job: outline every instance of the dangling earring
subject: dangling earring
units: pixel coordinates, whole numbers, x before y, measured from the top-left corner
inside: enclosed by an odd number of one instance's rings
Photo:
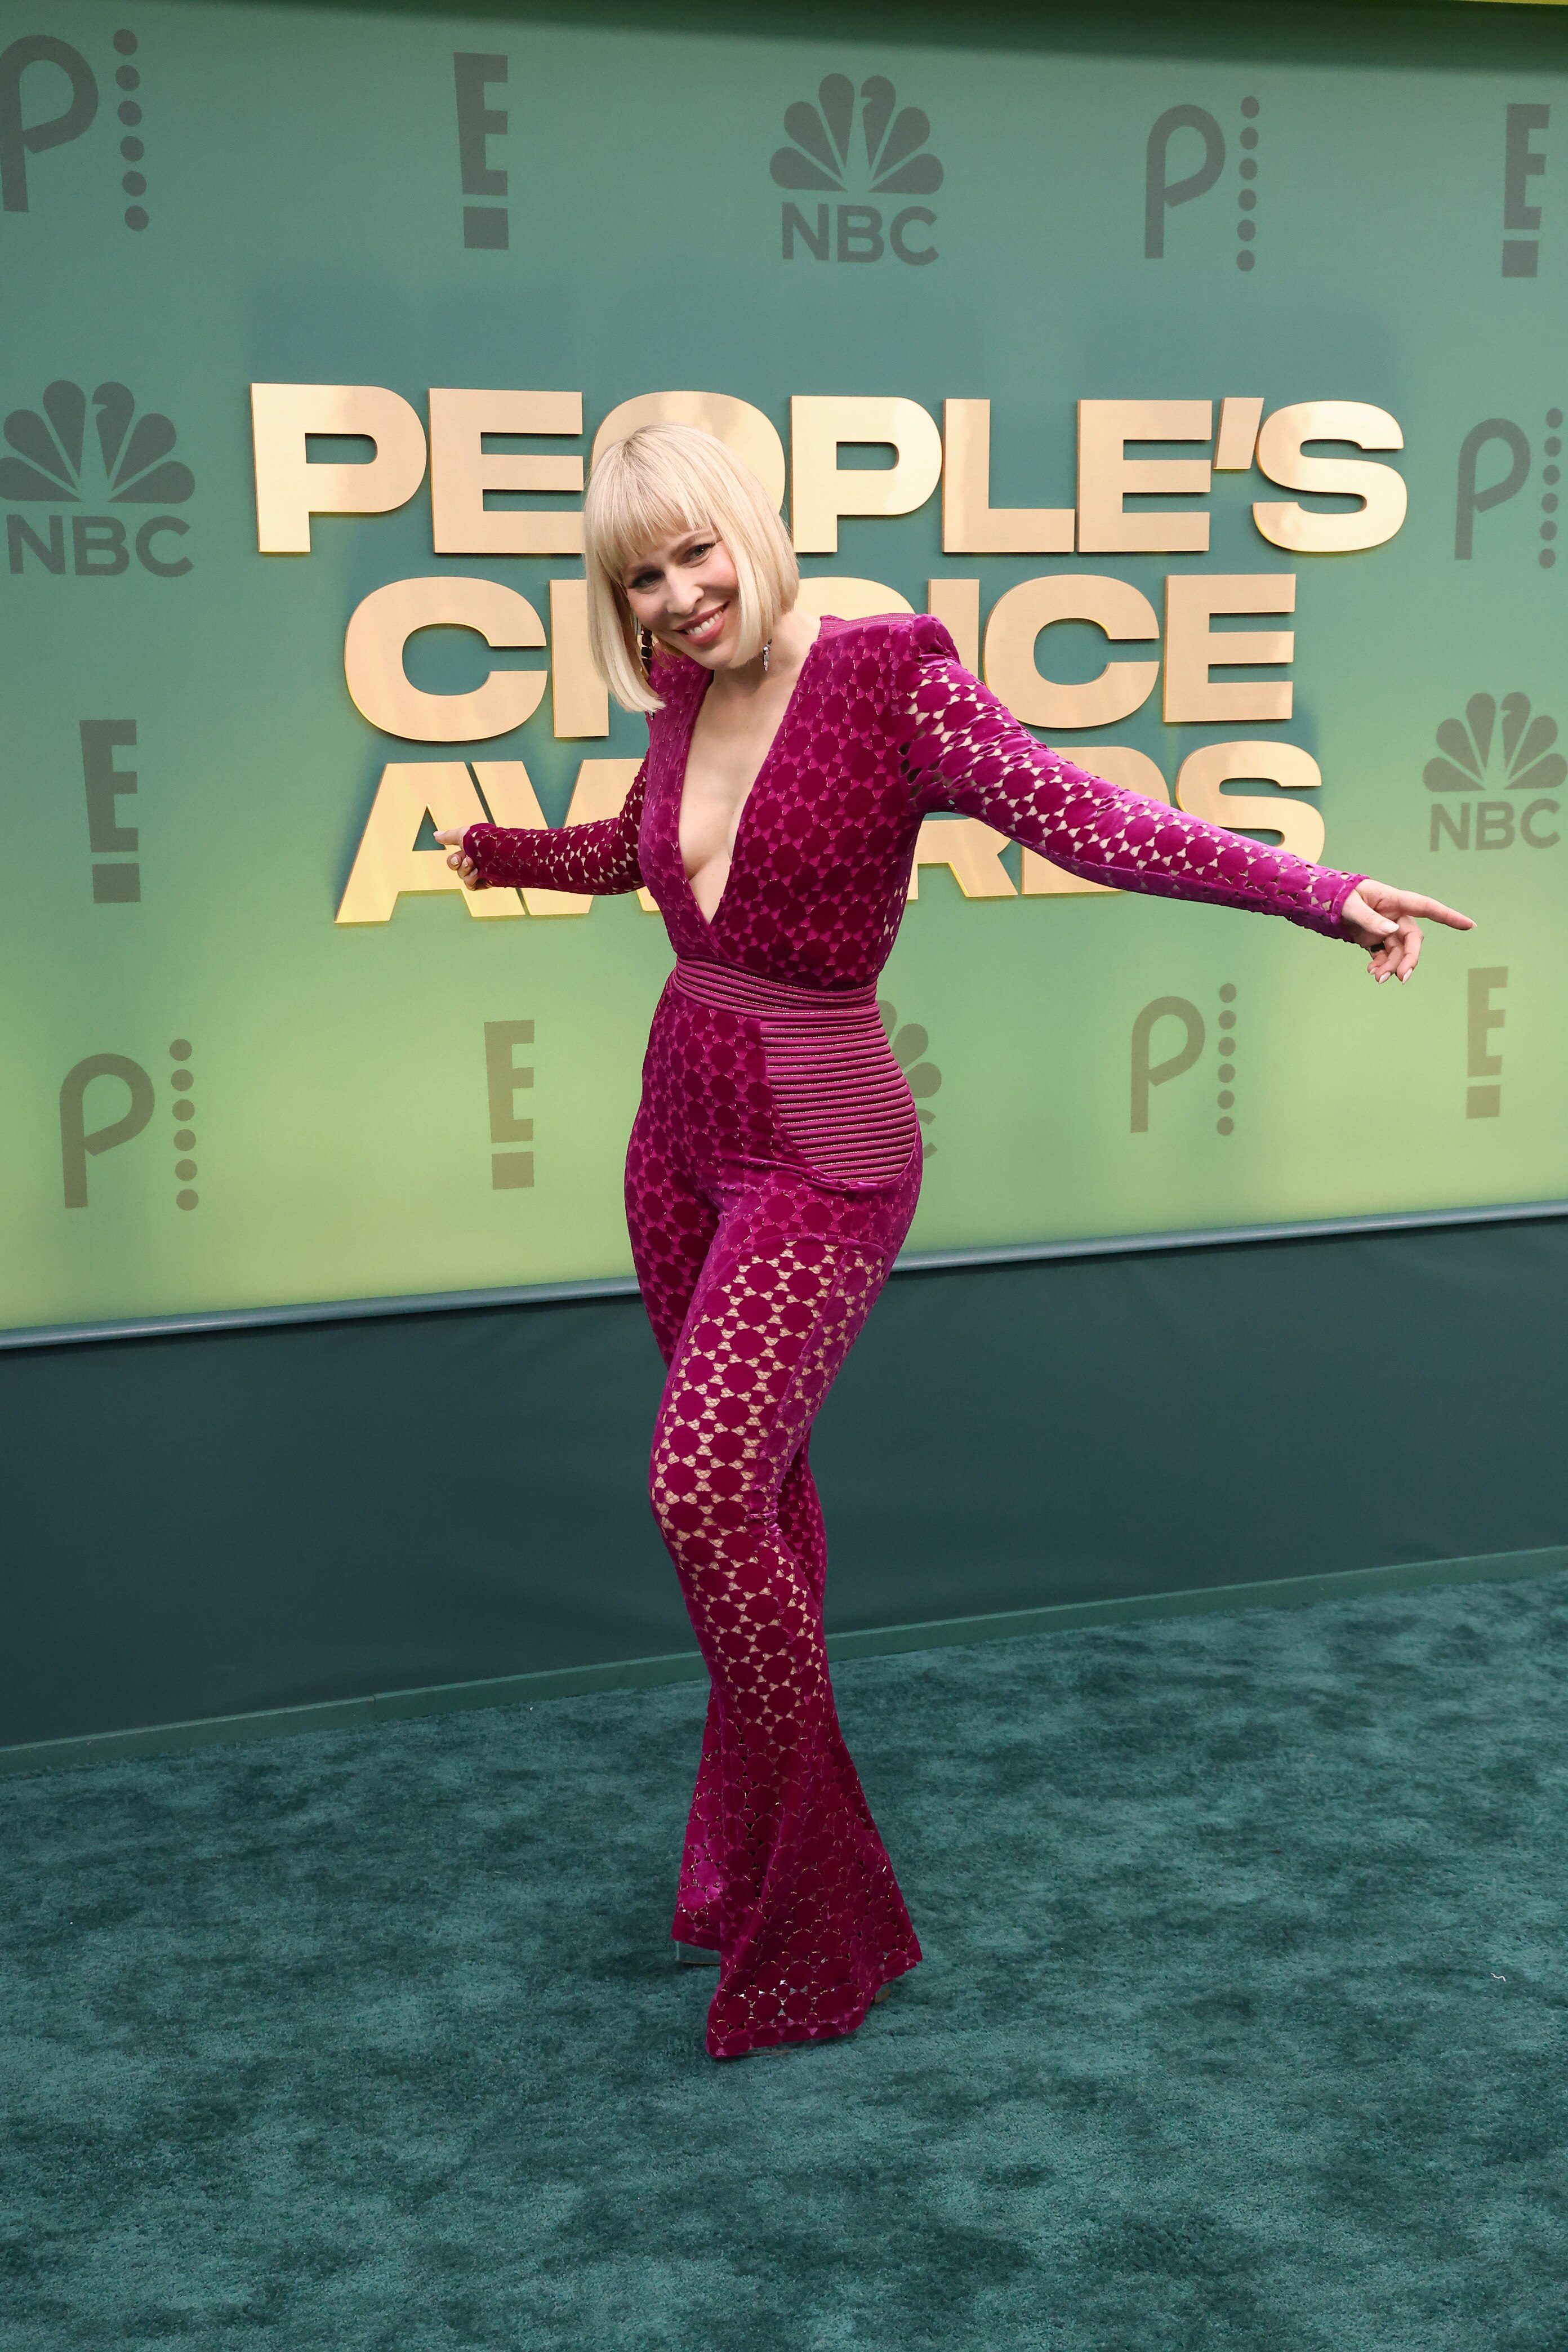
[[[771,639],[762,647],[762,667],[764,676],[768,671],[771,648]]]
[[[651,680],[654,644],[651,631],[645,626],[640,631],[640,657],[646,678]]]

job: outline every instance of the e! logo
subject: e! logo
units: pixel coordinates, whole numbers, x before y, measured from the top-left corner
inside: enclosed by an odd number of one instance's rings
[[[1510,974],[1507,967],[1471,968],[1468,974],[1468,1073],[1470,1079],[1499,1080],[1503,1068],[1502,1054],[1490,1051],[1489,1033],[1505,1025],[1506,1011],[1490,1003],[1494,992],[1506,987]],[[1468,1085],[1466,1109],[1467,1118],[1493,1118],[1500,1116],[1500,1085],[1496,1082]]]
[[[79,730],[90,848],[95,859],[92,869],[93,899],[96,904],[138,903],[140,899],[140,866],[118,854],[138,851],[139,828],[118,824],[116,798],[138,793],[137,772],[115,767],[115,749],[136,746],[137,726],[133,720],[81,720]]]
[[[507,110],[486,106],[486,86],[508,81],[510,63],[503,55],[456,52],[453,58],[461,184],[464,196],[505,197],[508,192],[508,171],[489,164],[489,139],[506,135],[509,119]],[[470,249],[507,250],[509,246],[509,214],[504,205],[464,205],[464,245]]]
[[[1531,232],[1527,236],[1506,236],[1501,248],[1501,274],[1506,278],[1533,278],[1537,276],[1539,248],[1536,236],[1542,226],[1542,207],[1526,202],[1530,180],[1545,173],[1547,158],[1531,145],[1533,134],[1549,127],[1550,107],[1542,103],[1509,103],[1506,113],[1504,179],[1504,230]]]
[[[533,1066],[516,1064],[516,1047],[533,1043],[534,1024],[531,1020],[488,1022],[484,1024],[486,1074],[491,1144],[532,1143],[533,1119],[517,1115],[515,1098],[518,1091],[533,1087]],[[494,1190],[531,1188],[533,1183],[533,1151],[493,1150],[491,1184]]]

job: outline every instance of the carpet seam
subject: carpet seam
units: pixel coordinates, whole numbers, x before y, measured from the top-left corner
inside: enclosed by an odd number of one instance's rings
[[[365,1695],[359,1696],[0,1747],[0,1777],[135,1760],[148,1757],[487,1708],[496,1708],[699,1680],[707,1670],[696,1651]],[[1568,1544],[1157,1593],[1134,1595],[829,1633],[829,1660],[839,1662],[1191,1615],[1309,1605],[1458,1584],[1542,1576],[1568,1569]]]

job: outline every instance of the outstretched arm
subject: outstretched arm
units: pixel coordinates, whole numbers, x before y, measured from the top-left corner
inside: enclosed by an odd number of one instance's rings
[[[492,887],[542,887],[599,895],[623,894],[640,887],[643,879],[638,860],[638,835],[646,781],[646,763],[639,769],[619,815],[605,821],[541,829],[502,827],[484,823],[437,834],[437,840],[453,850],[447,861],[470,890]]]
[[[917,634],[918,654],[900,674],[897,689],[910,732],[907,756],[921,814],[940,809],[976,816],[1076,875],[1121,888],[1215,903],[1282,916],[1306,928],[1374,950],[1368,968],[1375,979],[1407,979],[1419,956],[1422,918],[1469,929],[1471,920],[1430,898],[1318,866],[1100,780],[1036,740],[958,660],[940,624],[925,623]]]

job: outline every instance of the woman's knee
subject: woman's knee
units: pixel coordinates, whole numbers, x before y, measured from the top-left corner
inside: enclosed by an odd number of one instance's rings
[[[666,1544],[677,1559],[697,1566],[719,1557],[734,1545],[777,1530],[779,1484],[773,1465],[747,1445],[727,1440],[723,1432],[695,1428],[662,1413],[654,1436],[649,1466],[649,1501]]]

